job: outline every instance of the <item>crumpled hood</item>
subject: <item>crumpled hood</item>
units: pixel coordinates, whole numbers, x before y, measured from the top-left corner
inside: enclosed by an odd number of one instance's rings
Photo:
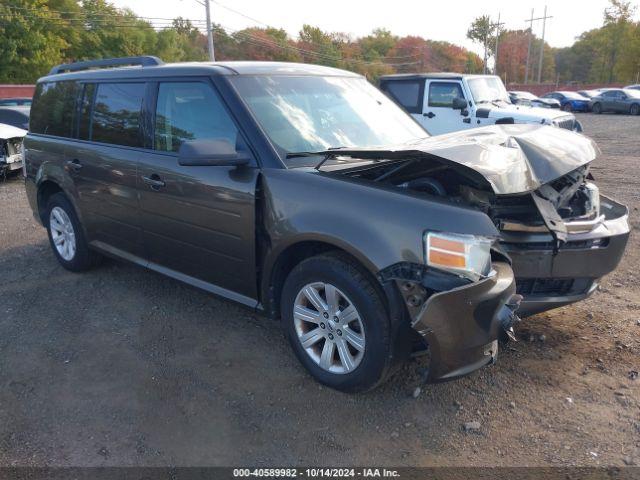
[[[530,192],[594,160],[599,153],[599,149],[593,140],[583,135],[568,130],[550,126],[519,124],[495,125],[426,138],[414,143],[391,147],[384,147],[369,149],[342,149],[327,151],[328,154],[339,156],[343,154],[363,159],[396,159],[423,155],[434,156],[469,168],[481,174],[490,184],[496,194],[514,194]]]
[[[0,123],[0,139],[21,138],[27,135],[27,131],[10,125]]]
[[[572,119],[576,118],[573,114],[565,112],[559,109],[553,109],[523,105],[506,104],[499,107],[487,107],[489,110],[488,118],[497,119],[508,117],[513,117],[520,121],[537,122],[541,123],[544,119],[550,121],[562,118],[565,119]]]

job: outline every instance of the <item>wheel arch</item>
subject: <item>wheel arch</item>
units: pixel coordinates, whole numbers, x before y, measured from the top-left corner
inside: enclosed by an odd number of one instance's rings
[[[340,253],[362,268],[380,289],[383,294],[381,286],[376,279],[377,269],[360,251],[338,239],[321,236],[315,236],[311,237],[303,236],[293,240],[276,251],[272,251],[267,257],[264,266],[260,284],[260,294],[265,313],[272,318],[278,318],[280,314],[280,297],[284,282],[289,274],[299,263],[308,258],[321,254],[331,252]],[[386,294],[381,296],[386,300]]]

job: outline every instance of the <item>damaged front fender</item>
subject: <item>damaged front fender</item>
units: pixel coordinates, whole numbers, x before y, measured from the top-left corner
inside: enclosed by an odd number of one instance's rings
[[[493,274],[475,283],[450,275],[450,282],[445,282],[437,272],[428,272],[405,268],[395,272],[395,279],[406,304],[413,329],[421,335],[429,346],[430,360],[427,381],[440,382],[458,378],[495,361],[498,351],[498,340],[510,331],[512,325],[517,318],[515,314],[521,299],[515,292],[515,279],[510,264],[496,260],[493,264]],[[429,295],[435,286],[447,288]]]

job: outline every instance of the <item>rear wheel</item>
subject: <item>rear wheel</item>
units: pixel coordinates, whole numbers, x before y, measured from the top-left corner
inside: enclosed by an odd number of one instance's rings
[[[597,114],[601,114],[602,112],[602,107],[600,103],[595,103],[592,108],[593,113]]]
[[[633,115],[640,115],[640,104],[632,104],[630,108],[630,114]]]
[[[51,247],[58,261],[65,269],[76,272],[85,271],[96,265],[101,258],[99,254],[89,249],[82,229],[74,208],[64,194],[56,193],[49,198],[46,209],[46,226]]]
[[[389,321],[383,301],[373,282],[363,269],[347,256],[339,254],[324,254],[304,260],[292,270],[284,285],[281,304],[283,327],[297,357],[314,378],[325,385],[345,392],[357,392],[369,390],[383,381],[389,373],[391,347]]]

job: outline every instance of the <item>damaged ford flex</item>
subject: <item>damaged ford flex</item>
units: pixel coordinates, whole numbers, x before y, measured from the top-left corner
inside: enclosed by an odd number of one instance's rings
[[[74,272],[89,269],[104,255],[127,260],[253,308],[280,320],[297,358],[318,381],[337,389],[354,392],[374,388],[408,357],[417,342],[426,345],[430,354],[429,381],[442,381],[460,377],[496,360],[499,339],[509,335],[521,303],[531,311],[569,302],[588,294],[599,277],[614,269],[624,249],[628,233],[626,208],[598,194],[587,171],[598,150],[588,138],[556,128],[527,125],[496,126],[433,138],[395,104],[358,74],[312,65],[257,62],[166,64],[151,56],[59,65],[37,83],[29,132],[25,142],[26,192],[35,215],[47,229],[52,250],[62,266]]]

